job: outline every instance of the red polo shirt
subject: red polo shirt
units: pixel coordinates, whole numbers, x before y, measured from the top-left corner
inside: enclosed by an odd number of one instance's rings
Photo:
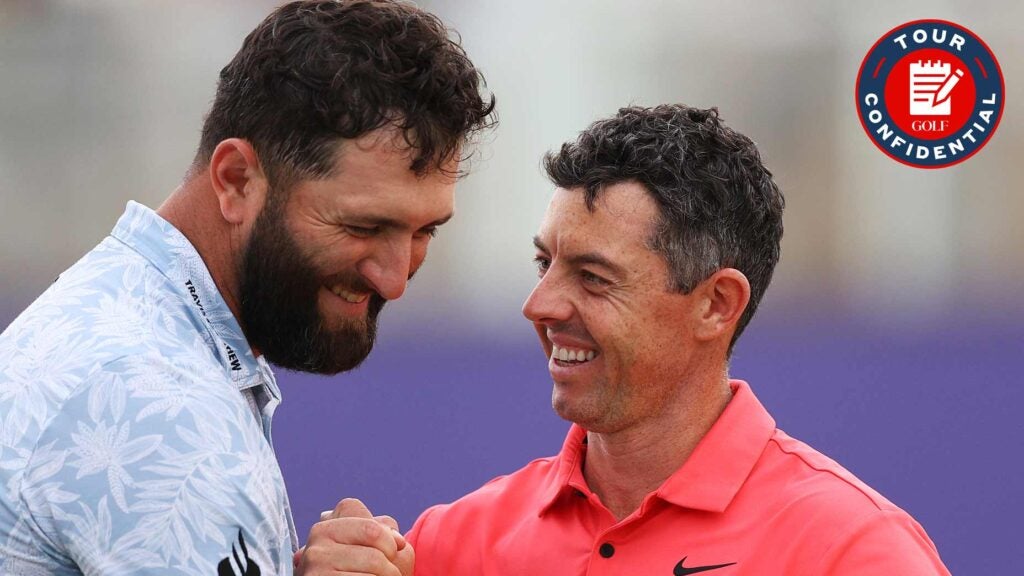
[[[656,491],[646,496],[638,510],[618,523],[587,485],[581,469],[586,454],[585,431],[574,424],[558,457],[538,459],[511,475],[498,478],[451,504],[435,506],[423,513],[407,536],[416,548],[416,576],[547,576],[603,575],[680,576],[708,572],[709,576],[834,575],[949,575],[932,543],[918,522],[833,461],[781,431],[744,381],[732,381],[734,398],[685,463]]]

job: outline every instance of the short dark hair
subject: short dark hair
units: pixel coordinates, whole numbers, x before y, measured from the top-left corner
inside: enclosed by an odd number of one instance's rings
[[[495,123],[493,94],[486,98],[480,92],[486,83],[455,39],[450,38],[444,25],[434,16],[404,2],[373,0],[309,0],[286,3],[267,17],[247,38],[231,62],[221,72],[214,103],[205,120],[195,165],[205,167],[218,143],[231,137],[249,140],[271,179],[331,177],[337,144],[390,124],[400,129],[406,143],[416,151],[409,168],[419,175],[441,170],[461,152],[472,134]]]
[[[591,209],[604,186],[631,181],[643,185],[657,203],[661,214],[648,245],[667,260],[673,289],[687,294],[720,268],[737,268],[750,280],[751,300],[738,322],[729,352],[754,314],[779,260],[784,198],[762,161],[753,141],[722,124],[716,108],[700,109],[678,104],[650,108],[630,107],[620,109],[615,117],[593,123],[573,142],[563,144],[559,152],[546,154],[543,167],[554,184],[564,189],[583,187],[587,206]]]

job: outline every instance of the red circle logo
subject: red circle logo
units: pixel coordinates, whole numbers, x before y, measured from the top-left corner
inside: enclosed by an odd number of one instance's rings
[[[931,140],[947,137],[966,124],[973,110],[976,96],[975,85],[970,69],[957,57],[945,51],[932,48],[927,48],[911,52],[896,62],[886,81],[884,99],[890,115],[896,125],[914,137]]]

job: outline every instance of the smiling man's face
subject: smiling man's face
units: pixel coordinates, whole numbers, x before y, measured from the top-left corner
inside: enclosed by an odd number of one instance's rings
[[[585,206],[583,189],[557,189],[536,238],[539,282],[525,303],[523,312],[534,324],[549,359],[548,367],[554,382],[552,405],[560,416],[595,432],[616,432],[661,411],[678,392],[689,364],[695,298],[670,290],[667,262],[647,245],[658,219],[658,206],[642,186],[633,182],[607,186],[597,199],[593,212]]]
[[[335,172],[327,179],[297,181],[288,191],[272,190],[253,228],[241,264],[241,324],[250,343],[276,365],[300,371],[333,374],[354,368],[366,358],[374,344],[377,317],[385,302],[402,296],[408,281],[424,261],[434,230],[452,217],[456,165],[453,161],[449,173],[436,171],[421,177],[409,169],[411,154],[394,131],[382,129],[345,143],[339,151]]]

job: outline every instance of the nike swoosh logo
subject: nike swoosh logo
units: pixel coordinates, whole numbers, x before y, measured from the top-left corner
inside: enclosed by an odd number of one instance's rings
[[[723,568],[736,564],[736,562],[714,565],[694,567],[686,567],[683,565],[687,558],[685,556],[675,567],[673,571],[674,576],[685,576],[702,572]]]

